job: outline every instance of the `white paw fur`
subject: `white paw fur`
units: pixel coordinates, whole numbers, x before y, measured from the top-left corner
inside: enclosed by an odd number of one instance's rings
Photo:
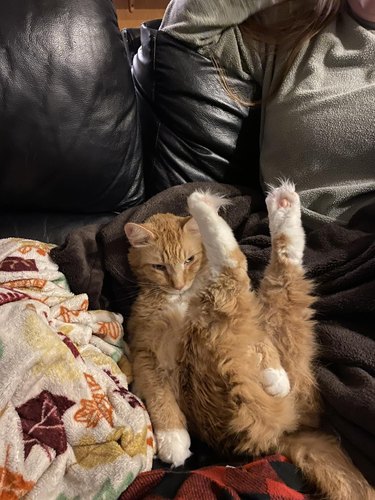
[[[265,391],[270,395],[276,397],[284,397],[288,395],[290,391],[290,384],[288,376],[286,372],[283,368],[277,369],[272,368],[268,368],[263,370],[261,375],[262,379],[262,384]]]
[[[289,241],[287,254],[289,259],[297,264],[302,264],[303,254],[305,243],[305,236],[301,220],[301,215],[300,200],[298,195],[295,190],[295,185],[289,181],[283,181],[279,187],[272,187],[266,199],[266,203],[268,211],[271,237],[274,238],[281,235],[287,236]]]
[[[181,428],[182,429],[176,429],[165,431],[155,431],[155,435],[158,452],[158,456],[163,462],[171,464],[175,467],[183,465],[186,459],[191,456],[190,447],[191,442],[189,434],[185,429]]]
[[[217,213],[221,207],[230,204],[229,200],[222,196],[213,194],[209,191],[205,191],[197,190],[192,193],[188,198],[188,206],[190,210],[200,207],[207,206],[213,208]]]
[[[218,215],[218,211],[221,206],[227,205],[231,202],[224,198],[209,192],[195,191],[188,198],[188,205],[190,213],[198,224],[203,243],[206,249],[207,256],[213,270],[219,271],[222,266],[234,267],[237,263],[231,257],[231,253],[236,249],[238,245],[231,229],[221,216]]]

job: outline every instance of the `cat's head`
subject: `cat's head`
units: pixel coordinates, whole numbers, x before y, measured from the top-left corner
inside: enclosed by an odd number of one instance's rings
[[[190,288],[205,259],[202,243],[197,224],[192,217],[180,217],[170,214],[157,214],[147,219],[143,224],[127,223],[124,228],[125,233],[130,243],[129,256],[129,263],[141,286],[152,286],[157,287],[165,292],[178,295],[183,293]]]

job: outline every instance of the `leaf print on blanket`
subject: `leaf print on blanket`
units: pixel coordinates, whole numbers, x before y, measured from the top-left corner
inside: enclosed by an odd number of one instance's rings
[[[131,457],[139,455],[146,455],[148,446],[153,447],[153,440],[151,436],[148,436],[151,430],[149,426],[145,425],[140,432],[135,432],[131,427],[121,427],[115,430],[107,436],[104,443],[97,443],[93,437],[89,435],[83,437],[80,441],[79,445],[74,446],[74,452],[79,465],[86,468],[93,468],[105,464],[113,462],[125,454]]]
[[[17,500],[22,497],[32,489],[35,483],[32,481],[26,481],[21,474],[10,470],[8,462],[10,448],[9,444],[6,450],[6,455],[5,462],[4,466],[0,466],[0,500]]]
[[[61,338],[64,343],[68,348],[71,352],[73,354],[74,358],[76,358],[80,357],[80,355],[79,351],[76,346],[68,336],[61,332],[57,332],[58,334]]]
[[[0,467],[0,500],[17,500],[22,497],[32,489],[35,483],[31,481],[26,481],[21,474],[16,473],[4,467]]]
[[[124,450],[121,446],[121,440],[124,431],[124,427],[114,430],[109,434],[107,435],[104,442],[97,442],[96,437],[90,434],[84,436],[80,439],[79,444],[73,447],[77,463],[82,467],[89,469],[113,462],[126,454]]]
[[[66,323],[72,323],[76,322],[81,313],[87,311],[89,303],[87,299],[84,299],[81,304],[76,310],[72,310],[64,306],[60,306],[60,311],[58,316],[57,317]]]
[[[18,251],[23,254],[26,254],[32,251],[32,250],[36,250],[37,253],[42,256],[46,256],[55,245],[41,242],[25,240],[23,245],[19,247]]]
[[[38,271],[36,264],[34,259],[26,259],[19,257],[14,256],[10,256],[5,258],[4,260],[0,262],[0,271],[9,272],[34,271]]]
[[[63,414],[76,403],[63,396],[55,395],[46,390],[41,392],[38,396],[28,401],[16,409],[21,421],[24,440],[25,460],[34,445],[39,445],[49,454],[48,447],[54,449],[57,455],[64,453],[67,448],[67,440],[64,425],[62,421]]]
[[[147,451],[147,446],[153,446],[153,441],[148,439],[147,434],[148,436],[149,427],[146,425],[141,432],[135,433],[134,430],[129,427],[124,429],[122,434],[121,441],[121,445],[124,450],[130,457],[134,457],[139,454],[146,455]]]
[[[0,305],[21,300],[22,300],[29,297],[25,294],[17,291],[10,290],[5,287],[0,287]]]
[[[107,369],[102,370],[107,374],[116,385],[117,387],[118,388],[114,390],[114,393],[117,393],[121,395],[129,404],[132,408],[135,408],[140,407],[144,409],[146,408],[144,406],[138,398],[122,385],[121,384],[118,378],[113,375],[108,369]]]
[[[110,321],[112,322],[98,322],[98,327],[99,327],[97,332],[95,332],[97,335],[106,336],[110,337],[111,339],[116,340],[120,337],[122,333],[122,329],[119,323],[115,321]]]
[[[46,285],[47,284],[47,280],[38,278],[30,278],[28,279],[24,279],[14,280],[3,283],[3,287],[14,289],[12,288],[24,289],[28,289],[36,291],[42,290]]]
[[[82,422],[88,428],[95,428],[103,418],[107,421],[110,426],[113,427],[113,417],[112,419],[113,409],[106,395],[102,391],[101,387],[97,383],[92,375],[85,373],[85,377],[91,391],[93,399],[91,400],[85,399],[81,399],[81,408],[75,413],[74,418],[77,422]]]

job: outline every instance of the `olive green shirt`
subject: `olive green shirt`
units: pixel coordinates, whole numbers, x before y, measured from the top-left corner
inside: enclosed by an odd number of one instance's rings
[[[375,32],[371,24],[361,23],[347,12],[342,12],[321,32],[302,48],[274,98],[269,101],[263,100],[260,140],[260,170],[263,186],[277,183],[278,178],[288,178],[294,181],[301,198],[304,222],[311,228],[322,222],[338,221],[346,224],[359,209],[375,201]],[[267,0],[172,0],[165,13],[161,29],[178,39],[194,47],[204,56],[215,57],[221,67],[261,86],[264,96],[268,92],[283,65],[283,59],[277,52],[261,44],[251,45],[245,41],[238,26],[251,15],[275,2]]]

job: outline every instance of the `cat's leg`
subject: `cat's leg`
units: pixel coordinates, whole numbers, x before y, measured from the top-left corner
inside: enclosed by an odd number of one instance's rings
[[[213,273],[221,272],[224,267],[235,268],[244,265],[244,259],[240,259],[238,244],[230,227],[218,213],[219,208],[229,203],[226,199],[208,192],[194,191],[188,198],[188,205],[190,213],[198,224],[200,233],[206,252],[210,267]]]
[[[269,224],[272,241],[272,257],[276,259],[280,264],[284,266],[292,264],[298,268],[302,267],[302,262],[305,243],[305,234],[302,226],[300,200],[293,183],[285,180],[279,187],[271,189],[266,199],[266,203],[269,217]]]
[[[177,467],[184,464],[185,460],[191,455],[190,448],[190,437],[186,427],[186,419],[179,407],[172,387],[168,376],[158,365],[157,361],[153,354],[147,351],[134,352],[133,359],[134,391],[140,398],[144,400],[153,426],[157,447],[157,453],[159,458],[163,461]]]
[[[266,199],[267,204],[272,245],[271,258],[260,287],[258,296],[262,304],[262,310],[263,320],[271,336],[272,343],[276,346],[280,355],[282,364],[288,374],[293,386],[299,394],[306,393],[306,404],[315,406],[315,399],[314,378],[312,372],[312,360],[315,352],[315,348],[311,305],[313,301],[311,293],[313,285],[304,277],[303,260],[305,236],[301,220],[300,200],[293,184],[289,182],[283,182],[280,186],[271,190]]]
[[[255,294],[249,290],[250,284],[247,272],[247,261],[238,244],[230,227],[218,213],[219,208],[226,204],[226,200],[207,192],[196,191],[189,196],[188,201],[189,210],[197,223],[205,249],[211,272],[211,277],[215,280],[216,286],[211,284],[209,296],[214,310],[217,304],[220,311],[232,310],[234,302],[245,286],[250,301],[249,306],[253,311],[255,317],[258,306],[258,300]],[[257,344],[256,349],[260,358],[261,374],[261,383],[265,391],[269,394],[276,397],[284,397],[290,392],[290,385],[287,373],[281,365],[277,351],[266,338],[264,341]],[[216,296],[221,298],[214,303]],[[218,287],[219,293],[214,293]]]

